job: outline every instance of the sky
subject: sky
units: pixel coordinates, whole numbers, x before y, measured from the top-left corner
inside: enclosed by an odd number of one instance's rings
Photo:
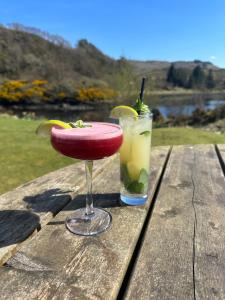
[[[26,26],[35,27],[53,34],[57,34],[63,37],[75,47],[79,39],[85,38],[107,55],[114,58],[124,57],[128,59],[147,60],[165,60],[169,61],[198,59],[212,62],[216,65],[225,68],[225,0],[219,0],[98,0],[39,0],[34,1],[26,0],[0,0],[0,23],[6,25],[15,22],[20,23]]]

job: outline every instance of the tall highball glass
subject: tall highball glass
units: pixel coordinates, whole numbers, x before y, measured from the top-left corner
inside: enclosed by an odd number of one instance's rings
[[[122,145],[120,149],[120,162],[121,186],[120,197],[122,202],[129,205],[142,205],[146,202],[148,195],[149,180],[150,168],[150,154],[151,146],[152,124],[152,113],[147,113],[136,117],[120,117],[120,125],[123,130],[123,141]]]

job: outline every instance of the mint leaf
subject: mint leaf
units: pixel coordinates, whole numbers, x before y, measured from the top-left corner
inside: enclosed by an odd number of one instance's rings
[[[91,127],[91,125],[87,124],[86,124],[81,120],[79,120],[75,122],[70,122],[69,125],[73,128],[80,128]]]
[[[143,167],[141,170],[139,174],[138,180],[132,181],[130,178],[128,170],[126,164],[122,164],[121,167],[121,171],[120,173],[121,177],[121,181],[128,192],[135,194],[140,194],[146,192],[147,192],[148,184],[149,177],[147,172]]]
[[[120,174],[121,180],[123,183],[126,189],[127,189],[127,188],[129,185],[131,181],[130,177],[129,176],[128,170],[126,164],[121,164]]]
[[[144,187],[143,183],[141,183],[137,181],[134,181],[132,182],[128,185],[127,190],[131,193],[139,194],[143,192],[144,191]]]
[[[147,191],[149,178],[148,172],[143,168],[142,168],[140,172],[138,182],[143,184],[144,188],[144,191]]]
[[[142,113],[143,115],[151,112],[150,111],[150,110],[148,106],[141,101],[140,97],[138,97],[137,101],[136,99],[136,103],[134,107],[134,108],[140,116]]]
[[[144,132],[140,133],[140,135],[149,136],[151,132],[152,131],[146,130],[148,131],[142,131]]]
[[[137,194],[142,193],[142,192],[144,188],[144,184],[137,181],[132,181],[130,178],[128,170],[126,164],[122,164],[121,167],[121,173],[120,171],[121,176],[121,180],[124,185],[125,189],[129,192],[134,194],[137,193]]]

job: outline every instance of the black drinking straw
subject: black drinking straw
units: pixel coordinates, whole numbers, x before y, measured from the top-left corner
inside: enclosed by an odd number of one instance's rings
[[[144,77],[143,76],[142,81],[140,95],[139,96],[142,103],[143,103],[143,98],[144,92],[145,82],[146,78]]]

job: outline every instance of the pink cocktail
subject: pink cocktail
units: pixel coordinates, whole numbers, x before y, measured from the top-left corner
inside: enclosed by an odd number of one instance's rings
[[[87,160],[95,160],[110,156],[114,154],[119,148],[122,142],[122,132],[121,128],[117,125],[108,123],[93,122],[91,123],[86,123],[86,125],[91,127],[64,129],[52,128],[51,141],[54,148],[63,155],[78,159]]]
[[[56,150],[62,154],[77,159],[85,160],[85,165],[87,185],[86,207],[75,210],[74,214],[70,217],[67,218],[66,223],[67,228],[72,232],[81,235],[94,235],[104,231],[108,228],[111,222],[111,217],[109,213],[102,209],[93,207],[92,190],[92,178],[93,160],[101,159],[112,155],[117,152],[121,145],[123,140],[122,129],[117,125],[109,123],[94,122],[85,123],[85,127],[81,128],[77,128],[65,129],[53,127],[51,133],[51,143]]]

